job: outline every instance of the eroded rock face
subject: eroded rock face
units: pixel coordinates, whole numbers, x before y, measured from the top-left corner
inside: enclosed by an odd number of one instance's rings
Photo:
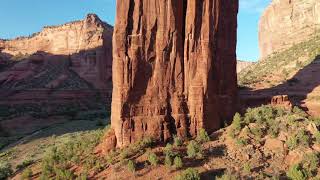
[[[8,67],[4,71],[0,71],[0,89],[12,90],[49,89],[54,89],[60,86],[65,86],[69,90],[73,89],[78,90],[82,87],[89,88],[89,86],[96,89],[111,89],[112,65],[112,41],[113,27],[103,22],[95,14],[90,14],[83,20],[69,23],[59,26],[45,27],[41,32],[36,33],[29,37],[23,37],[12,40],[0,40],[0,47],[1,51],[0,56],[8,62],[12,61],[12,66]],[[71,82],[76,78],[81,79],[86,85],[79,87],[80,82]],[[43,77],[47,73],[52,78]],[[73,75],[76,72],[77,76]]]
[[[261,54],[261,59],[266,57],[274,52],[280,51],[289,47],[297,43],[304,41],[312,36],[320,27],[320,0],[273,0],[272,2],[263,14],[260,20],[259,31],[259,43]]]
[[[19,38],[12,40],[0,40],[0,126],[4,127],[9,134],[13,136],[31,133],[54,124],[64,122],[70,119],[92,119],[104,117],[110,111],[112,84],[112,41],[113,27],[103,22],[95,14],[89,14],[84,20],[68,23],[64,25],[44,28],[40,33],[37,33],[30,37]]]
[[[149,136],[161,141],[165,141],[171,138],[174,133],[182,137],[197,135],[198,128],[204,128],[210,132],[219,128],[223,122],[231,118],[235,110],[237,86],[236,69],[236,37],[238,0],[205,0],[201,1],[191,0],[178,1],[174,0],[158,0],[154,1],[148,0],[118,0],[116,23],[113,38],[113,89],[111,122],[114,134],[108,138],[115,140],[117,147],[122,147],[139,140],[144,137]]]

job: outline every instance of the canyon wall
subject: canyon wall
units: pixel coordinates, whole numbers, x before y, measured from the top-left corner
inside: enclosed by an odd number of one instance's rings
[[[78,90],[82,88],[88,89],[89,86],[93,88],[102,90],[111,89],[112,65],[112,41],[113,27],[103,22],[94,14],[90,14],[83,20],[69,23],[59,26],[45,27],[41,32],[36,33],[29,37],[22,37],[11,40],[0,40],[1,59],[10,65],[4,70],[0,71],[0,89],[12,90],[49,89],[55,89],[62,84],[68,84],[66,89],[71,90]],[[72,80],[81,79],[89,85],[77,86],[78,82]],[[75,83],[73,86],[71,81]]]
[[[286,49],[294,44],[304,41],[309,38],[311,38],[313,34],[319,30],[320,26],[320,0],[273,0],[271,4],[267,8],[263,14],[260,20],[259,29],[259,44],[260,48],[261,58],[265,58],[266,57],[274,52],[280,51]]]
[[[47,26],[43,28],[41,32],[35,33],[27,37],[19,37],[12,40],[0,40],[0,47],[4,50],[1,52],[7,53],[12,55],[25,54],[32,54],[38,51],[46,52],[51,54],[68,55],[77,53],[84,50],[88,50],[103,46],[103,37],[112,37],[112,32],[113,27],[100,20],[98,16],[94,14],[88,14],[86,18],[82,20],[72,22],[61,25],[53,26]]]
[[[160,141],[167,141],[175,134],[181,137],[195,136],[199,128],[205,128],[209,133],[221,127],[225,121],[231,120],[235,110],[237,91],[236,58],[236,40],[238,0],[205,0],[201,1],[189,0],[178,1],[174,0],[117,0],[117,8],[116,23],[113,38],[113,90],[111,123],[112,129],[106,137],[104,148],[122,147],[139,140],[144,137],[152,137]]]
[[[58,26],[45,27],[41,32],[36,33],[29,37],[23,37],[10,40],[0,40],[0,124],[11,136],[25,135],[54,124],[76,119],[85,120],[94,120],[98,118],[108,118],[110,111],[112,87],[112,43],[113,27],[101,21],[97,15],[90,14],[83,20],[73,22]]]

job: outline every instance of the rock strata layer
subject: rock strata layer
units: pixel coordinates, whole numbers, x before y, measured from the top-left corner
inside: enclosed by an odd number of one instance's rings
[[[0,40],[0,69],[2,64],[3,68],[0,71],[0,90],[18,90],[22,91],[29,90],[77,90],[94,88],[100,90],[111,89],[112,65],[112,41],[113,27],[101,21],[97,15],[93,14],[89,14],[84,20],[71,22],[63,25],[46,27],[40,32],[27,37],[21,37],[11,40]]]
[[[263,14],[260,20],[259,29],[259,43],[261,55],[261,58],[264,58],[273,53],[279,51],[286,49],[297,43],[302,42],[307,40],[305,39],[311,38],[314,33],[319,30],[320,26],[320,0],[273,0],[271,4],[267,8]]]
[[[111,123],[113,134],[106,137],[106,142],[112,141],[116,143],[105,143],[105,149],[112,148],[109,144],[113,144],[119,147],[124,147],[145,137],[151,137],[160,141],[167,141],[175,134],[181,137],[195,136],[199,128],[205,128],[209,133],[221,127],[224,121],[230,120],[235,110],[237,91],[236,60],[236,40],[238,0],[183,0],[179,1],[173,0],[117,0],[117,8],[116,23],[113,38],[113,90]]]

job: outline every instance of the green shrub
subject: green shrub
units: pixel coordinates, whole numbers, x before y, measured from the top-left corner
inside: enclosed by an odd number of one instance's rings
[[[56,177],[55,175],[55,179],[62,180],[73,180],[75,177],[74,173],[71,171],[67,169],[55,168],[54,170]]]
[[[33,163],[35,161],[31,160],[27,159],[28,160],[25,160],[20,164],[15,167],[17,168],[15,169],[20,170],[27,167]]]
[[[174,146],[178,147],[183,145],[183,142],[181,138],[175,135],[174,138]]]
[[[78,180],[88,180],[89,178],[88,177],[88,173],[87,172],[83,172],[75,179]]]
[[[96,172],[100,172],[104,169],[104,165],[103,161],[102,163],[100,159],[96,159],[94,163],[94,164],[93,170]]]
[[[211,141],[210,140],[210,138],[208,134],[205,129],[201,128],[199,131],[199,132],[196,139],[199,143],[203,143]]]
[[[314,137],[316,141],[317,144],[320,144],[320,131],[317,131],[314,135]]]
[[[250,129],[251,133],[255,136],[256,139],[260,139],[264,134],[262,129],[258,127],[254,128],[252,128]]]
[[[318,128],[320,125],[320,117],[310,117],[309,120],[312,121]]]
[[[13,171],[10,164],[6,162],[0,162],[0,179],[7,179],[11,174],[12,176]]]
[[[291,126],[296,127],[297,125],[298,120],[299,122],[300,117],[294,114],[292,114],[287,117],[288,121],[288,125]]]
[[[302,169],[300,166],[301,165],[295,165],[291,166],[286,174],[289,179],[294,180],[306,180],[307,178]]]
[[[143,149],[151,147],[154,145],[155,141],[153,138],[149,137],[146,137],[142,139],[143,140],[139,142],[140,147]]]
[[[309,137],[308,132],[305,131],[305,130],[302,130],[298,131],[298,132],[296,136],[298,140],[300,146],[301,145],[305,147],[309,147],[310,142],[310,138]]]
[[[241,147],[245,146],[249,143],[248,142],[246,139],[242,138],[237,138],[235,142],[235,144]]]
[[[109,152],[105,158],[105,159],[107,162],[107,163],[111,165],[115,163],[115,158],[117,154],[117,153],[113,150]]]
[[[233,139],[236,137],[236,133],[235,133],[234,129],[230,128],[228,131],[228,136]]]
[[[128,148],[124,149],[123,149],[120,154],[120,159],[123,160],[127,159],[129,156],[129,152]]]
[[[187,147],[187,153],[189,158],[193,158],[197,157],[198,158],[202,158],[203,156],[202,152],[202,148],[201,145],[199,145],[196,141],[192,140],[193,141],[190,141]]]
[[[181,158],[182,157],[176,156],[174,159],[174,167],[177,169],[179,169],[183,167],[183,162]]]
[[[318,154],[314,153],[308,153],[310,154],[305,154],[303,158],[303,159],[302,163],[301,161],[302,167],[305,171],[309,178],[310,177],[311,177],[316,173],[319,166],[319,159],[320,161]]]
[[[234,175],[229,172],[225,173],[225,174],[221,176],[216,178],[216,180],[238,180],[239,178],[238,177]]]
[[[48,172],[46,171],[42,171],[40,176],[40,180],[46,180],[50,179],[50,176]]]
[[[309,147],[310,142],[310,138],[308,134],[305,130],[299,130],[298,133],[288,138],[288,141],[287,139],[286,143],[291,151],[292,150],[293,150],[299,146],[308,147]]]
[[[251,173],[251,165],[248,163],[244,163],[243,168],[244,173],[249,174]]]
[[[298,148],[298,140],[296,136],[292,136],[288,138],[286,142],[287,146],[288,146],[289,150],[294,150],[297,146]]]
[[[278,128],[279,125],[275,123],[271,124],[269,124],[269,128],[267,133],[272,137],[275,138],[278,136],[279,132],[279,126]]]
[[[295,106],[292,110],[293,113],[301,116],[302,117],[308,117],[307,113],[299,108],[300,107]]]
[[[157,166],[159,162],[159,160],[156,154],[151,152],[150,151],[148,158],[148,160],[152,166]]]
[[[234,116],[232,124],[233,129],[239,132],[242,128],[242,119],[240,114],[238,113],[237,112]]]
[[[175,178],[177,179],[175,180],[200,180],[200,175],[198,171],[198,170],[192,168],[188,168]]]
[[[172,166],[172,157],[170,155],[166,155],[165,158],[165,166],[169,168]]]
[[[134,161],[130,160],[129,159],[127,166],[129,171],[133,173],[136,171],[136,166]]]
[[[27,180],[31,179],[31,178],[33,174],[32,170],[30,168],[26,168],[23,172],[21,176],[21,179],[23,180]]]
[[[172,145],[168,143],[165,148],[164,150],[164,154],[170,156],[170,157],[174,157],[175,155],[174,151],[173,150],[173,146]]]

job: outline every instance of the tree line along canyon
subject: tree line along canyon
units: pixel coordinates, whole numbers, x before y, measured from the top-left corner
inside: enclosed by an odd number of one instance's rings
[[[96,14],[88,14],[84,19],[57,26],[48,26],[31,36],[12,39],[0,39],[0,180],[11,179],[71,180],[76,179],[165,179],[187,180],[218,179],[222,180],[245,179],[290,179],[294,180],[319,179],[320,175],[320,8],[320,0],[272,0],[263,13],[259,23],[259,36],[260,60],[255,63],[237,60],[236,53],[239,0],[117,0],[115,27],[103,22]]]

